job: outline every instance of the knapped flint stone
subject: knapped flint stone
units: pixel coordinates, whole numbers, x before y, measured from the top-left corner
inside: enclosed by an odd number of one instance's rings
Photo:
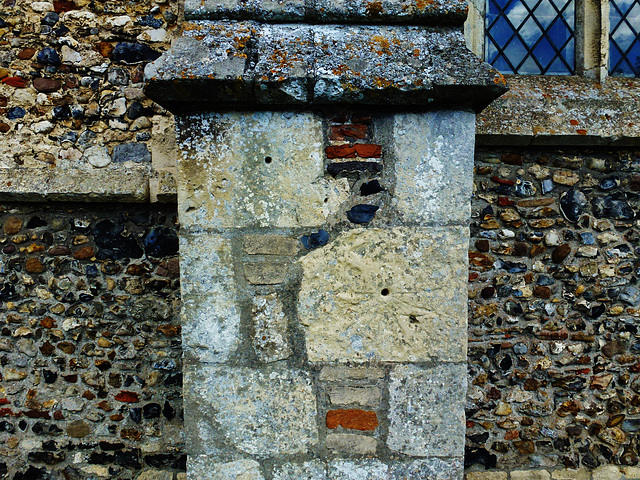
[[[15,120],[21,118],[22,118],[26,115],[26,111],[24,108],[20,107],[12,107],[7,111],[6,118],[10,120]]]
[[[50,47],[46,47],[40,51],[37,56],[37,60],[40,64],[44,65],[55,66],[59,66],[61,63],[60,57],[57,51]]]
[[[613,195],[603,197],[594,197],[591,202],[592,203],[593,213],[596,218],[610,218],[620,220],[630,220],[635,217],[635,213],[625,198],[619,198]]]
[[[52,115],[55,120],[65,120],[70,118],[71,114],[71,110],[69,105],[65,105],[61,106],[58,106],[54,107]]]
[[[375,194],[386,190],[380,185],[379,180],[375,179],[364,184],[360,188],[360,196],[367,196]]]
[[[571,222],[577,222],[580,217],[584,212],[588,204],[586,196],[582,192],[572,189],[560,195],[560,209],[565,218]]]
[[[165,227],[156,227],[147,234],[144,239],[144,246],[146,255],[152,257],[163,257],[176,255],[178,253],[179,245],[178,237],[176,231]]]
[[[356,224],[366,224],[370,222],[374,218],[375,214],[379,207],[375,205],[360,204],[353,207],[346,213],[349,221]]]
[[[404,365],[393,368],[390,374],[389,395],[389,431],[386,444],[391,451],[424,458],[432,456],[462,458],[464,450],[465,436],[465,424],[466,366],[462,364],[442,364],[437,366],[424,368],[412,365]]]
[[[640,290],[635,287],[631,286],[625,286],[622,290],[619,296],[619,299],[631,305],[637,305],[640,301]]]
[[[571,252],[571,246],[566,243],[556,247],[552,253],[552,258],[553,262],[558,264],[562,262]]]
[[[271,369],[260,371],[242,367],[219,366],[202,364],[187,371],[184,393],[186,407],[191,413],[185,420],[186,437],[196,452],[215,450],[214,439],[202,434],[214,426],[219,433],[215,439],[216,444],[224,443],[235,447],[238,451],[261,457],[282,454],[305,453],[318,442],[316,400],[311,379],[307,372],[295,370]]]
[[[155,60],[160,57],[160,53],[143,44],[138,43],[120,42],[116,46],[112,53],[112,60],[117,63],[134,64],[146,62]]]
[[[113,163],[121,163],[129,161],[137,163],[147,163],[151,162],[151,155],[145,143],[139,143],[133,142],[129,143],[119,144],[114,147],[112,157]]]
[[[56,24],[59,20],[59,16],[57,13],[53,12],[48,12],[41,21],[41,24],[46,25],[52,27],[56,25]]]
[[[39,77],[33,80],[33,85],[36,90],[43,93],[49,93],[54,92],[58,90],[62,87],[62,82],[60,79],[56,79]]]
[[[484,448],[477,448],[465,446],[464,459],[464,467],[467,468],[477,464],[482,465],[487,469],[495,468],[497,463],[497,457],[495,454],[491,454],[489,451]]]

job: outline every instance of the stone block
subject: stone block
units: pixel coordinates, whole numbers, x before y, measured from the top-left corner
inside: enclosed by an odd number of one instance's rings
[[[337,405],[353,405],[351,404],[377,406],[381,403],[381,388],[373,386],[367,387],[334,386],[334,387],[329,388],[329,397],[332,404]]]
[[[282,360],[289,358],[292,352],[288,339],[288,323],[287,318],[283,310],[283,305],[277,294],[273,293],[268,295],[256,295],[252,300],[252,314],[253,332],[252,341],[255,353],[259,361],[267,363]]]
[[[585,468],[581,468],[577,469],[567,469],[555,470],[551,472],[551,480],[591,480],[591,474],[589,470]]]
[[[169,471],[153,470],[142,471],[142,473],[136,477],[136,480],[173,480],[173,472]]]
[[[625,480],[640,480],[640,467],[622,467],[625,476]]]
[[[199,455],[197,456],[189,456],[187,469],[189,480],[264,480],[259,463],[253,460],[238,460],[226,463],[216,462],[206,455]]]
[[[394,164],[396,184],[392,202],[405,221],[420,224],[468,224],[470,216],[474,160],[475,114],[464,111],[438,111],[421,114],[408,113],[394,115],[389,126],[391,137],[388,143],[387,151],[395,160]]]
[[[405,463],[395,462],[388,464],[383,463],[377,460],[335,460],[329,463],[328,480],[405,480],[409,479],[432,480],[461,480],[463,475],[463,461],[459,459],[423,459]]]
[[[331,382],[338,383],[347,382],[351,380],[372,382],[384,378],[385,374],[384,370],[380,368],[374,367],[354,366],[356,367],[338,366],[326,366],[322,368],[318,379],[323,382]]]
[[[392,229],[356,228],[343,233],[325,247],[312,251],[300,260],[303,270],[298,309],[300,321],[305,333],[308,358],[312,362],[353,361],[357,362],[376,361],[404,362],[427,361],[462,361],[466,360],[467,282],[468,229],[460,227],[430,229],[397,227]]]
[[[612,465],[607,465],[598,467],[592,471],[592,478],[599,480],[619,480],[623,479],[623,474],[620,467]]]
[[[508,472],[494,472],[478,471],[476,472],[468,472],[465,477],[465,480],[508,480]]]
[[[510,475],[512,480],[550,480],[551,476],[549,472],[545,470],[519,470],[515,471],[512,471]]]
[[[245,277],[248,282],[254,285],[273,285],[283,283],[285,280],[289,271],[290,264],[285,262],[253,262],[249,263],[244,263],[243,266]]]
[[[301,245],[299,239],[280,235],[275,235],[266,234],[262,235],[248,235],[243,238],[243,247],[245,252],[250,255],[272,255],[291,256],[297,254]]]
[[[453,457],[462,457],[464,452],[465,430],[466,367],[462,364],[444,364],[434,367],[420,367],[412,365],[397,366],[390,372],[389,397],[389,428],[387,444],[390,450],[409,455],[424,457],[434,456]]]
[[[0,168],[0,201],[41,201],[104,202],[146,202],[149,198],[149,179],[151,172],[147,166],[131,166],[113,165],[102,169],[93,169],[89,172],[81,169],[61,168]]]
[[[179,118],[177,124],[178,146],[182,153],[178,163],[179,214],[182,226],[203,228],[266,227],[309,227],[322,225],[348,196],[348,188],[344,182],[324,176],[323,128],[321,117],[310,113],[272,112],[265,111],[249,113],[202,114]]]
[[[235,286],[232,279],[210,284],[208,295],[183,295],[182,318],[182,343],[183,353],[186,361],[196,361],[210,363],[225,363],[240,344],[240,312],[235,301]]]
[[[234,259],[232,249],[231,240],[219,235],[204,233],[195,233],[186,231],[180,233],[181,290],[183,295],[209,295],[209,291],[217,280],[223,279],[227,282],[231,282],[234,276],[233,265]]]
[[[377,446],[377,441],[375,437],[353,434],[327,434],[325,444],[327,449],[354,455],[375,455]]]
[[[292,370],[274,369],[258,371],[247,368],[209,365],[201,365],[196,367],[190,367],[185,378],[185,410],[190,412],[190,418],[185,418],[187,442],[193,453],[209,453],[225,446],[234,446],[238,451],[261,457],[273,455],[305,453],[318,442],[316,411],[316,401],[310,377],[306,372]],[[207,435],[203,439],[202,431]]]
[[[327,478],[324,465],[320,461],[314,460],[313,461],[305,462],[301,464],[287,463],[274,467],[273,480],[326,480]]]

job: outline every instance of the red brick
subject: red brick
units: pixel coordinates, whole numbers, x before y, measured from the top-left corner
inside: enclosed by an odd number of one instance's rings
[[[26,88],[28,85],[28,80],[24,78],[15,76],[16,77],[8,77],[3,79],[1,83],[18,88]]]
[[[379,423],[375,412],[356,409],[340,410],[331,410],[327,412],[326,419],[326,424],[329,429],[335,429],[341,426],[345,428],[364,431],[371,430],[375,430]]]
[[[330,146],[325,148],[326,155],[329,159],[342,158],[356,158],[356,152],[354,147],[349,145],[342,145],[340,146]]]
[[[135,403],[139,402],[139,397],[138,393],[127,391],[122,391],[116,395],[115,398],[117,401],[129,403]]]
[[[355,144],[354,147],[359,158],[379,158],[381,155],[381,145],[369,144]]]
[[[331,127],[330,139],[335,140],[345,140],[349,138],[360,139],[365,139],[367,135],[368,129],[367,125],[361,124],[347,124],[345,125],[336,125]]]
[[[57,13],[64,13],[72,10],[76,10],[77,8],[76,3],[70,0],[54,0],[54,11]]]

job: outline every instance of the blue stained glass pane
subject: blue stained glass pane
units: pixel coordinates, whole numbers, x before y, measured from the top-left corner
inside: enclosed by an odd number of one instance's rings
[[[561,58],[557,58],[551,65],[548,70],[546,74],[553,75],[566,75],[570,73],[569,69],[567,67]]]
[[[640,0],[611,0],[610,9],[610,50],[609,65],[611,74],[621,76],[640,77]]]
[[[534,55],[535,57],[541,65],[548,65],[553,59],[555,55],[555,50],[546,38],[543,38],[537,46],[533,50]]]
[[[509,2],[502,0],[488,0],[487,9],[489,13],[487,23],[487,34],[492,40],[487,42],[486,60],[503,73],[534,74],[546,74],[553,64],[555,70],[560,70],[555,59],[559,59],[564,74],[572,74],[574,62],[573,31],[575,23],[574,0],[513,0]]]

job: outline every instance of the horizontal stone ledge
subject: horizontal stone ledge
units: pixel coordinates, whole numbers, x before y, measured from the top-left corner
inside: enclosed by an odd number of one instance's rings
[[[569,146],[640,146],[640,79],[610,77],[602,84],[580,77],[508,76],[510,91],[496,101],[477,117],[477,139],[479,144],[488,145],[536,146],[564,145]]]
[[[243,20],[250,19],[264,21],[323,23],[373,23],[414,24],[463,25],[467,15],[467,0],[434,0],[430,1],[418,0],[380,0],[376,1],[364,0],[349,0],[338,2],[334,0],[255,0],[250,3],[242,0],[185,0],[185,19],[190,20],[207,20],[226,19]]]
[[[252,108],[286,106],[358,105],[396,108],[468,108],[478,111],[507,90],[504,78],[490,66],[482,62],[467,49],[460,29],[407,26],[321,25],[295,24],[262,24],[255,22],[199,22],[185,23],[183,34],[163,56],[145,68],[146,95],[175,113],[204,110],[211,107]]]
[[[147,167],[136,167],[118,168],[114,167],[90,171],[71,169],[45,168],[12,168],[0,169],[0,201],[14,201],[29,202],[52,201],[114,202],[128,202],[141,203],[151,201],[149,183],[154,173]],[[169,200],[171,196],[165,193],[164,199]]]

